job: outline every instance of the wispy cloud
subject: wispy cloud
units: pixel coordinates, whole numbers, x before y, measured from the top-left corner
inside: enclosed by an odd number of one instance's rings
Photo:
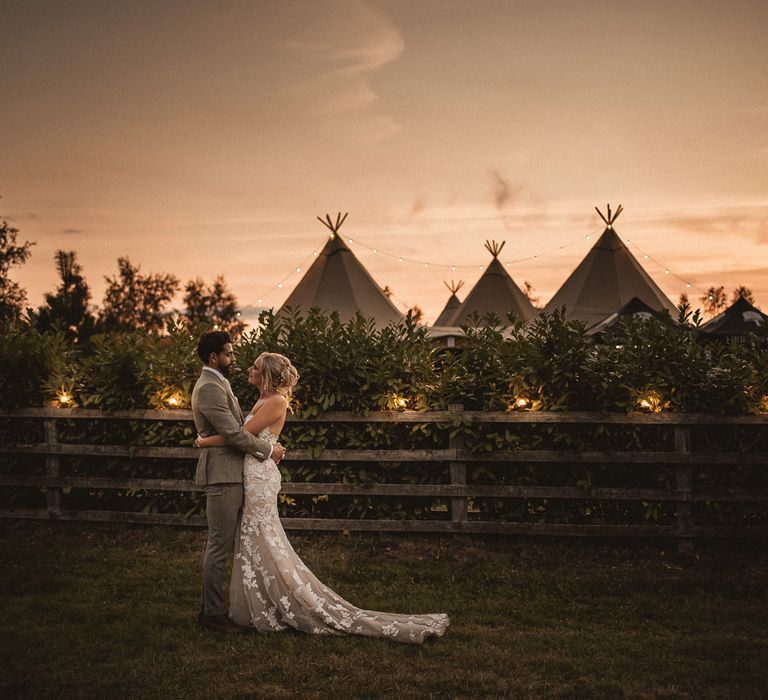
[[[662,230],[674,229],[681,233],[705,236],[750,239],[761,244],[768,244],[768,204],[760,203],[732,206],[720,206],[704,208],[684,214],[666,213],[658,211],[636,220],[647,226]]]
[[[364,0],[345,0],[329,4],[328,18],[343,17],[347,26],[336,28],[331,21],[330,26],[316,29],[329,31],[323,38],[314,38],[310,40],[290,39],[284,42],[285,47],[308,56],[317,61],[326,76],[358,76],[372,72],[394,61],[403,53],[405,46],[402,36],[394,25]]]
[[[491,178],[492,195],[495,205],[498,210],[502,210],[509,204],[516,200],[524,189],[522,185],[513,185],[497,169],[489,169],[489,174]]]
[[[760,216],[753,216],[733,214],[725,214],[721,215],[670,218],[668,224],[681,231],[700,235],[717,236],[725,235],[730,236],[743,236],[751,238],[757,242],[763,244],[768,243],[768,214]]]
[[[763,104],[761,105],[754,105],[748,106],[742,109],[741,113],[747,116],[760,118],[768,116],[768,105]]]
[[[383,141],[394,136],[402,131],[402,126],[395,121],[391,116],[384,114],[373,114],[362,119],[357,133],[350,135],[351,140],[363,143],[374,143]]]
[[[353,123],[356,129],[347,133],[351,140],[374,142],[389,138],[403,130],[392,115],[388,114],[379,94],[373,89],[372,80],[376,73],[399,58],[405,50],[404,40],[396,27],[365,0],[341,0],[327,4],[328,12],[318,21],[318,25],[328,22],[328,26],[313,26],[313,39],[290,39],[284,42],[284,48],[308,62],[308,77],[301,83],[309,101],[311,112],[321,116],[334,116],[345,115],[357,118]],[[344,22],[341,26],[334,25],[333,18],[343,18]]]
[[[370,17],[376,20],[375,30],[367,37],[362,37],[362,42],[336,50],[329,59],[345,64],[331,72],[339,76],[357,76],[369,73],[383,67],[399,58],[405,50],[405,45],[402,37],[395,26],[376,13]]]
[[[0,212],[0,218],[12,223],[39,221],[41,217],[35,213],[27,212],[25,213],[13,214],[5,215]]]
[[[85,233],[82,229],[70,228],[66,228],[61,230],[61,233],[65,235],[73,235]]]
[[[427,204],[426,199],[422,197],[417,197],[412,204],[409,212],[411,216],[417,216],[426,210]]]
[[[361,111],[373,106],[380,98],[365,81],[358,81],[353,84],[335,92],[332,98],[318,103],[316,109],[317,113],[325,115],[338,115]]]

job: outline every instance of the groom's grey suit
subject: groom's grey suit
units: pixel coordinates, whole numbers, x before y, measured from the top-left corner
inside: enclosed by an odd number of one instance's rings
[[[192,392],[192,411],[197,432],[204,437],[219,435],[224,438],[226,446],[203,448],[198,460],[195,482],[205,489],[208,536],[203,564],[203,615],[216,616],[227,613],[222,586],[224,568],[232,556],[239,523],[243,499],[243,465],[244,453],[251,453],[262,461],[270,456],[272,448],[270,443],[251,434],[243,427],[243,414],[227,380],[222,378],[218,373],[204,368]]]

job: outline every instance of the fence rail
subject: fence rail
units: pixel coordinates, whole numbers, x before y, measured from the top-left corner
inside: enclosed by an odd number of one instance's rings
[[[434,462],[447,464],[450,484],[422,484],[283,482],[282,493],[290,494],[369,496],[408,496],[448,498],[450,520],[408,520],[309,518],[282,518],[288,529],[468,533],[624,537],[675,537],[682,549],[690,548],[695,538],[768,537],[767,527],[695,526],[692,521],[692,504],[711,502],[768,502],[768,491],[746,489],[693,490],[693,468],[697,465],[768,465],[768,452],[704,452],[691,449],[691,427],[698,425],[768,426],[768,415],[723,416],[706,414],[622,414],[575,412],[524,412],[502,413],[464,411],[461,406],[451,406],[448,411],[418,412],[376,412],[365,416],[336,412],[310,418],[288,417],[292,423],[356,423],[513,424],[667,426],[673,431],[674,449],[665,451],[500,450],[476,453],[464,449],[461,433],[450,438],[447,448],[403,450],[325,450],[310,459],[325,462]],[[191,410],[128,410],[110,412],[88,409],[31,408],[0,411],[0,418],[26,418],[43,420],[45,443],[0,445],[0,455],[42,455],[45,461],[46,475],[0,475],[0,487],[38,487],[46,490],[46,509],[0,508],[0,517],[16,518],[204,526],[204,516],[86,510],[67,510],[61,506],[64,489],[140,490],[182,492],[201,491],[192,480],[62,475],[61,456],[96,456],[147,459],[196,459],[199,452],[195,448],[60,443],[57,422],[63,420],[192,421]],[[492,498],[612,501],[651,501],[677,504],[675,525],[630,525],[527,523],[469,520],[468,498]],[[468,463],[519,464],[578,464],[673,465],[676,483],[673,488],[586,488],[567,486],[467,484]],[[308,450],[291,449],[286,457],[287,462],[310,460]]]

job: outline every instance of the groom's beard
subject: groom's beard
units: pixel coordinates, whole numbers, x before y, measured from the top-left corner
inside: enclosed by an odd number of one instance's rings
[[[231,368],[231,366],[223,366],[223,365],[219,367],[219,372],[226,378],[228,378],[230,374]]]

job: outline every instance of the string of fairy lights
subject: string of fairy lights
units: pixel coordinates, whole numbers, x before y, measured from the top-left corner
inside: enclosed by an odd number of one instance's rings
[[[635,243],[629,239],[625,239],[625,242],[641,254],[643,260],[652,262],[664,270],[664,274],[673,277],[686,285],[686,289],[692,289],[701,293],[704,295],[708,295],[711,301],[712,297],[707,290],[705,290],[693,284],[670,270],[669,268],[654,257],[647,253]]]
[[[448,271],[475,270],[484,271],[485,265],[436,262],[413,258],[394,253],[369,244],[355,237],[342,237],[348,245],[368,250],[373,255],[397,260],[399,264],[412,264],[422,268]],[[583,241],[599,237],[600,233],[587,233],[566,242],[524,257],[500,261],[506,267],[543,258],[561,252]],[[672,271],[667,265],[648,253],[635,242],[625,237],[624,242],[636,251],[641,257],[642,261],[650,261],[664,271],[664,274],[675,279],[684,284],[686,290],[693,290],[707,296],[708,292]],[[304,272],[322,250],[322,246],[315,249],[293,269],[258,298],[256,303],[261,304],[276,291],[282,289],[294,275]],[[410,306],[395,295],[391,294],[405,309]]]
[[[347,244],[361,247],[376,255],[394,259],[403,264],[413,264],[425,268],[456,271],[461,270],[485,270],[485,265],[438,263],[411,258],[386,251],[355,238],[345,238]],[[673,277],[684,284],[688,290],[693,289],[708,297],[709,293],[673,272],[665,265],[629,238],[624,238],[624,242],[636,250],[644,261],[650,261],[664,270],[664,274]],[[555,254],[600,234],[590,233],[578,237],[565,244],[561,244],[534,254],[515,259],[507,260],[502,263],[505,267]],[[322,246],[315,249],[295,268],[257,299],[261,305],[265,297],[284,286],[294,275],[306,271],[308,266],[320,253]],[[179,408],[186,399],[175,389],[169,389],[159,395],[159,401],[171,408]],[[641,409],[658,412],[664,409],[659,396],[651,395],[638,402]],[[70,406],[73,398],[71,391],[62,388],[58,395],[58,406]],[[529,408],[530,400],[519,396],[511,408],[524,410]],[[400,409],[405,407],[405,399],[399,397],[396,401],[396,407]],[[407,304],[393,294],[395,300],[405,308],[410,308]],[[768,407],[768,397],[764,397],[764,404]],[[341,234],[332,233],[331,237]]]

